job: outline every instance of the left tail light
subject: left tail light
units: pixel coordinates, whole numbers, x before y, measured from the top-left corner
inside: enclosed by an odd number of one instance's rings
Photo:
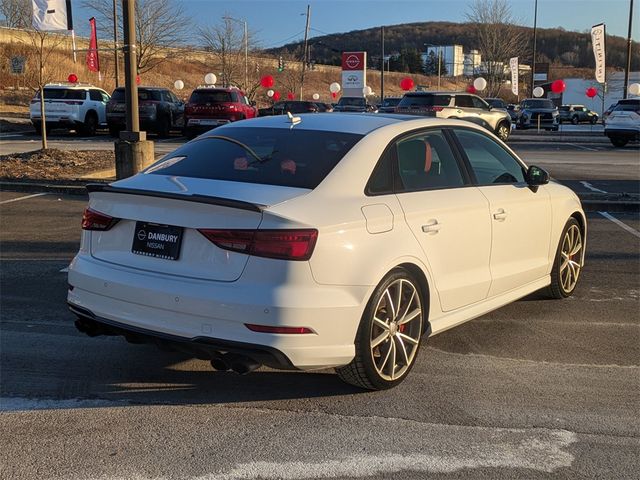
[[[234,230],[200,229],[198,231],[218,247],[223,249],[255,256],[278,259],[302,261],[309,260],[314,250],[318,234],[317,230],[313,229],[283,230]]]
[[[120,219],[98,212],[87,207],[84,211],[82,221],[82,230],[99,231],[106,231],[112,228]]]

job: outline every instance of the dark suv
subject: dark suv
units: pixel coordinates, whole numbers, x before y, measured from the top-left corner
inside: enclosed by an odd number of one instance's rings
[[[341,97],[337,104],[336,104],[334,108],[334,112],[376,112],[377,110],[375,106],[368,103],[364,97]]]
[[[142,130],[156,133],[163,137],[168,136],[171,130],[181,130],[184,123],[184,103],[180,100],[168,89],[157,87],[138,87],[138,97],[140,126]],[[107,107],[107,122],[110,134],[114,137],[118,136],[119,132],[125,128],[126,120],[125,88],[115,88]]]
[[[421,92],[406,93],[396,108],[396,113],[408,114],[465,120],[481,125],[498,136],[501,140],[506,142],[511,132],[511,117],[505,109],[494,108],[478,96],[463,92]]]
[[[240,120],[258,117],[258,110],[247,98],[242,91],[236,88],[215,88],[201,87],[193,91],[185,108],[185,120],[184,135],[189,138],[193,138],[198,134],[224,124]]]
[[[557,131],[559,128],[559,115],[558,110],[551,100],[542,98],[531,98],[523,100],[520,104],[520,111],[516,125],[518,129],[538,128],[539,125],[542,129]]]

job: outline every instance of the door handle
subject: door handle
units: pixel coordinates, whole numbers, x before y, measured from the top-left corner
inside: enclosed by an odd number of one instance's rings
[[[437,220],[433,220],[428,223],[429,224],[422,225],[421,230],[425,233],[436,233],[440,230],[441,226],[441,225]]]
[[[505,220],[507,216],[507,212],[503,209],[501,208],[493,214],[493,218],[496,220],[500,221],[504,221]]]

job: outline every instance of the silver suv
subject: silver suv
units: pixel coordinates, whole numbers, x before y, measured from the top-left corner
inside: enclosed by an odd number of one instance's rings
[[[494,108],[477,95],[461,92],[412,92],[406,93],[396,108],[396,113],[466,120],[480,125],[494,133],[503,141],[507,141],[511,131],[511,117],[506,110]]]
[[[52,83],[44,86],[44,102],[47,131],[56,128],[63,128],[74,129],[78,133],[84,135],[95,135],[97,128],[106,126],[106,105],[110,98],[109,94],[105,91],[89,84],[80,84]],[[30,119],[37,133],[41,134],[42,124],[40,105],[40,95],[38,91],[30,103]]]

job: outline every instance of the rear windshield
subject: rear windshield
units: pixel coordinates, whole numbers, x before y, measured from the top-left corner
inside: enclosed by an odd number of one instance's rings
[[[44,99],[54,99],[77,100],[84,100],[86,97],[86,90],[70,89],[50,89],[44,88]],[[37,92],[35,98],[40,99],[40,92]]]
[[[343,97],[339,100],[338,105],[343,106],[365,106],[365,100],[364,98],[352,97]]]
[[[414,95],[406,94],[397,105],[401,107],[406,106],[447,106],[450,104],[451,96],[449,95]]]
[[[313,189],[319,184],[353,146],[361,139],[362,135],[335,132],[272,128],[233,128],[218,130],[219,134],[205,137],[188,143],[166,156],[147,169],[144,173],[276,185]]]
[[[532,100],[527,100],[523,102],[522,107],[532,109],[553,109],[556,107],[551,100],[545,99],[530,99]]]
[[[161,101],[161,91],[157,90],[138,89],[138,101],[148,101],[150,100]],[[125,93],[124,89],[115,89],[110,99],[115,102],[125,102]]]
[[[633,99],[631,100],[627,100],[621,101],[617,104],[613,110],[614,111],[636,111],[640,110],[640,100],[637,100]]]
[[[189,102],[192,103],[212,103],[233,102],[231,92],[224,91],[194,91],[191,95]]]

